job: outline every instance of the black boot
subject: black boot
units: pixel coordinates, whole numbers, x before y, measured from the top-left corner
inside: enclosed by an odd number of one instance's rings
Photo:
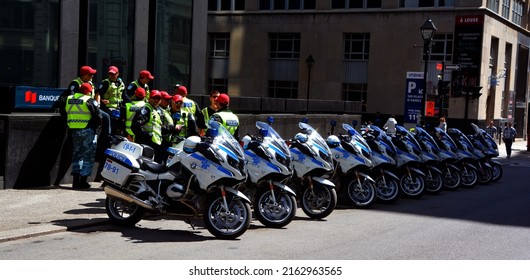
[[[72,186],[74,189],[78,189],[79,188],[80,176],[79,174],[72,174],[73,176],[73,181]]]
[[[79,183],[79,188],[82,189],[87,189],[91,187],[91,185],[87,182],[88,176],[80,176]]]

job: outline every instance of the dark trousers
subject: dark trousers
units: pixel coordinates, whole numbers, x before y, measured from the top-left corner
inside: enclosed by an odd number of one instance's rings
[[[509,138],[507,138],[503,139],[503,140],[505,144],[507,157],[510,157],[511,156],[511,152],[512,148],[513,139]]]

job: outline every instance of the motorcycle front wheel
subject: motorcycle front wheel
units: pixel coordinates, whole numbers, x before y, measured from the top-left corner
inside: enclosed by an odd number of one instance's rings
[[[365,179],[361,182],[353,178],[349,178],[344,182],[347,186],[346,191],[351,203],[356,207],[366,209],[371,207],[375,203],[376,197],[376,192],[374,184],[369,179]]]
[[[301,206],[304,213],[309,217],[313,219],[322,219],[330,215],[336,206],[337,200],[337,196],[335,188],[333,187],[318,184],[314,184],[312,188],[305,188],[301,199],[302,201]]]
[[[461,183],[461,180],[458,169],[453,167],[448,167],[442,170],[442,175],[444,188],[450,190],[454,190],[458,189]]]
[[[375,184],[377,195],[377,199],[383,202],[387,203],[391,203],[397,200],[399,195],[399,182],[395,179],[389,176],[385,177],[382,176],[375,179]]]
[[[503,174],[503,169],[501,164],[495,163],[490,162],[490,163],[492,166],[493,170],[493,174],[491,182],[496,182],[500,180],[502,178]]]
[[[403,194],[408,197],[413,198],[417,198],[421,197],[424,193],[425,184],[423,178],[419,174],[413,173],[409,173],[411,174],[404,174],[401,178],[400,183],[400,187]]]
[[[136,204],[122,201],[109,196],[107,196],[105,203],[106,212],[109,218],[113,224],[120,226],[133,226],[141,220],[146,212],[144,208]]]
[[[473,169],[469,167],[464,167],[460,174],[461,178],[461,184],[466,187],[474,187],[476,184],[478,179],[478,175],[476,171]]]
[[[477,181],[481,184],[487,184],[491,182],[493,177],[493,172],[492,168],[487,167],[483,166],[478,174],[478,177]]]
[[[249,203],[230,193],[226,193],[226,204],[222,196],[215,196],[209,199],[204,208],[204,220],[206,227],[211,234],[220,239],[234,239],[245,233],[249,226],[251,221],[251,208]]]
[[[431,170],[426,172],[425,183],[425,191],[431,194],[437,194],[441,192],[443,187],[443,180],[442,176],[438,173],[436,173]]]
[[[295,196],[286,192],[276,189],[274,191],[274,196],[270,189],[264,188],[260,188],[256,194],[256,198],[254,201],[254,213],[256,217],[261,223],[267,227],[278,228],[284,227],[295,218],[297,205]]]

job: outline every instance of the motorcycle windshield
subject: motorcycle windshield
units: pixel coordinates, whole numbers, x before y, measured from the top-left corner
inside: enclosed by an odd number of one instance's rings
[[[264,143],[266,143],[270,145],[272,145],[278,149],[284,154],[286,158],[290,158],[291,156],[290,151],[286,143],[282,137],[267,123],[259,121],[256,122],[256,127],[261,131],[262,131],[267,134],[265,135],[261,135],[263,138]]]
[[[458,150],[456,143],[453,140],[449,135],[449,134],[440,128],[436,127],[436,131],[437,135],[439,135],[441,141],[443,142],[447,149],[452,151],[455,152]]]
[[[425,130],[421,127],[420,126],[416,126],[415,131],[415,135],[417,139],[421,139],[420,140],[430,144],[430,146],[436,151],[434,152],[438,152],[440,149],[438,145],[432,136]]]
[[[363,151],[369,154],[371,153],[371,149],[366,141],[362,135],[352,127],[349,125],[345,123],[343,123],[342,126],[345,131],[362,146],[363,147],[361,147]],[[367,127],[367,129],[370,129],[370,127]]]
[[[299,122],[299,126],[302,131],[308,136],[308,139],[312,140],[314,143],[318,145],[320,150],[327,153],[328,156],[331,156],[331,151],[329,147],[327,145],[325,141],[318,132],[314,129],[308,124],[303,122]]]
[[[422,154],[421,153],[421,147],[417,140],[415,138],[408,130],[403,127],[399,125],[396,125],[396,132],[402,135],[411,145],[414,153],[418,155]]]
[[[218,122],[214,121],[208,121],[208,130],[216,130],[217,132],[212,141],[212,145],[219,147],[226,147],[232,152],[241,160],[244,158],[244,153],[243,149],[236,139],[230,133],[225,127]]]
[[[469,152],[473,151],[474,146],[473,145],[466,135],[462,133],[459,129],[453,128],[449,128],[448,131],[449,135],[454,138],[453,139],[458,141],[462,146],[461,148],[467,148]]]

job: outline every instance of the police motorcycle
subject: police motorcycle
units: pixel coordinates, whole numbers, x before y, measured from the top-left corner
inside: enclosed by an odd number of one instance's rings
[[[389,203],[396,201],[399,197],[400,191],[400,179],[393,171],[396,167],[396,149],[392,141],[390,136],[385,133],[382,129],[375,125],[371,124],[363,129],[364,133],[362,134],[371,151],[371,159],[373,165],[369,174],[373,180],[374,178],[378,201]]]
[[[375,185],[375,181],[366,173],[362,171],[367,171],[372,167],[371,152],[368,145],[359,133],[353,128],[347,124],[342,124],[343,129],[348,133],[346,135],[339,133],[338,136],[333,135],[333,129],[336,123],[333,120],[331,124],[332,128],[331,135],[327,137],[326,142],[330,149],[333,157],[334,170],[330,177],[331,181],[337,185],[340,192],[344,192],[354,206],[360,208],[370,208],[375,202],[377,197]]]
[[[234,239],[245,233],[251,222],[250,200],[243,194],[234,188],[246,180],[246,170],[243,151],[240,145],[224,127],[216,122],[211,122],[208,129],[209,137],[190,136],[184,141],[183,150],[175,151],[175,155],[168,158],[167,164],[159,164],[153,161],[154,153],[151,147],[127,141],[115,142],[112,148],[106,150],[106,161],[101,175],[104,181],[103,186],[107,198],[105,204],[107,213],[112,223],[123,226],[132,226],[139,222],[147,212],[167,216],[171,216],[190,222],[193,228],[192,219],[203,219],[205,226],[211,234],[220,239]]]
[[[425,181],[425,189],[427,193],[436,194],[441,192],[444,186],[443,172],[440,167],[442,163],[442,159],[440,155],[440,148],[429,133],[426,132],[421,126],[417,125],[415,128],[411,129],[411,135],[417,142],[420,147],[423,164],[422,164],[420,169],[426,174]]]
[[[439,128],[435,128],[439,143],[446,147],[446,149],[453,151],[458,156],[454,164],[458,168],[461,181],[461,186],[468,187],[472,187],[476,185],[478,179],[478,175],[477,168],[473,163],[475,160],[475,156],[472,151],[467,148],[463,148],[461,142],[457,142],[448,132],[456,130],[453,128],[449,128],[447,133]],[[462,139],[464,143],[465,142],[469,142]],[[469,143],[467,146],[471,145]]]
[[[477,145],[481,145],[480,142],[476,141],[475,145],[473,143],[463,132],[455,128],[451,128],[453,129],[448,130],[449,135],[451,136],[459,148],[466,153],[471,154],[471,156],[465,158],[465,161],[469,162],[473,167],[474,165],[477,175],[477,182],[481,184],[487,184],[492,180],[493,174],[492,166],[488,162],[485,154],[480,147],[476,146]]]
[[[430,133],[418,125],[414,130],[414,136],[422,146],[422,148],[430,153],[437,155],[438,160],[432,160],[428,161],[431,165],[437,167],[441,172],[442,182],[443,188],[450,190],[456,190],[460,185],[461,181],[459,168],[455,164],[459,159],[455,145],[447,144],[442,141],[438,141],[439,135],[433,130],[434,133]]]
[[[418,144],[405,128],[399,125],[396,125],[396,135],[392,138],[392,142],[396,148],[396,152],[397,172],[400,179],[400,184],[401,192],[406,196],[413,198],[419,198],[425,193],[425,180],[426,174],[417,167],[423,163],[421,155],[421,149]]]
[[[503,175],[503,171],[501,163],[492,159],[499,155],[499,152],[497,144],[493,138],[485,130],[480,128],[475,124],[471,123],[474,133],[468,138],[473,142],[474,146],[480,147],[486,156],[486,161],[491,165],[493,174],[491,182],[496,182],[500,180]]]
[[[294,218],[296,214],[297,205],[295,192],[287,186],[281,183],[281,181],[292,176],[293,171],[290,151],[285,142],[279,134],[268,123],[257,121],[256,124],[260,135],[247,135],[242,138],[245,159],[248,172],[248,177],[245,183],[240,185],[238,189],[251,199],[255,216],[262,224],[268,227],[279,228],[283,227],[290,223]],[[272,118],[268,119],[272,124]]]
[[[334,183],[323,177],[333,171],[332,155],[330,150],[325,141],[315,129],[306,123],[299,122],[300,132],[295,135],[293,139],[286,140],[288,144],[292,157],[294,175],[281,182],[294,189],[297,195],[299,205],[307,216],[313,219],[322,219],[330,215],[335,208],[337,203],[337,195]]]

